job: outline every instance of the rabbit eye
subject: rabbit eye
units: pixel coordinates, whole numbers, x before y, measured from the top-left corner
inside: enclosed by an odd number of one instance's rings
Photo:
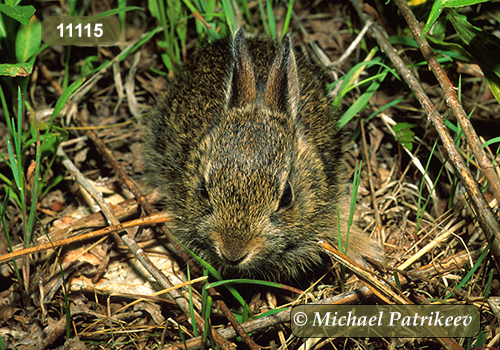
[[[292,189],[289,182],[287,181],[279,204],[278,210],[283,209],[290,206],[291,203],[293,198],[293,194]]]
[[[203,180],[198,189],[200,197],[206,200],[210,200],[209,195],[206,185],[205,181]]]

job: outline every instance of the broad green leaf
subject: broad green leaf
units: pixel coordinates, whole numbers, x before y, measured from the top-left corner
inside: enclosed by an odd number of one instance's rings
[[[0,4],[0,12],[4,13],[8,16],[19,22],[25,26],[28,26],[31,18],[34,14],[36,10],[32,5],[26,6],[11,6],[3,4]]]
[[[435,51],[463,62],[469,62],[473,60],[473,57],[465,50],[463,46],[456,43],[446,42],[437,40],[433,37],[429,36],[427,39]]]
[[[472,41],[476,39],[480,35],[484,32],[481,29],[472,25],[472,24],[468,22],[466,17],[460,15],[454,10],[449,10],[447,13],[447,18],[453,26],[457,33],[459,38],[463,41],[465,45],[471,45]]]
[[[500,103],[500,79],[497,74],[492,74],[492,73],[488,71],[487,73],[485,70],[484,74],[489,87],[491,91],[498,103]]]
[[[443,9],[448,8],[454,8],[468,6],[488,1],[489,0],[436,0],[429,15],[429,17],[423,31],[424,36],[428,32],[434,23],[438,18],[443,10]]]
[[[216,1],[214,0],[208,0],[206,4],[207,5],[206,10],[206,15],[207,13],[206,20],[210,23],[213,19],[215,11],[215,7]]]
[[[155,17],[160,23],[160,16],[158,7],[157,2],[156,0],[148,0],[148,8],[152,16]]]
[[[56,133],[43,136],[51,136],[44,140],[44,141],[41,145],[41,154],[43,158],[51,154],[56,152],[60,144],[68,139],[68,131],[57,127],[53,127],[56,131]]]
[[[393,126],[393,131],[394,131],[396,135],[395,136],[396,140],[406,147],[411,151],[413,146],[414,138],[415,133],[410,129],[414,127],[417,125],[411,123],[401,122],[402,123],[398,123]]]
[[[16,64],[0,64],[0,75],[3,76],[8,76],[15,77],[20,76],[25,77],[31,75],[33,68],[33,64],[29,63],[20,63]]]
[[[41,22],[35,17],[33,17],[28,26],[21,26],[18,31],[16,39],[16,56],[17,62],[24,62],[28,61],[39,48],[42,40],[41,31]]]
[[[480,67],[492,92],[500,104],[500,62],[497,57],[500,57],[500,39],[470,24],[466,19],[459,15],[453,10],[449,10],[447,17],[455,29],[459,38],[463,43],[463,47]]]

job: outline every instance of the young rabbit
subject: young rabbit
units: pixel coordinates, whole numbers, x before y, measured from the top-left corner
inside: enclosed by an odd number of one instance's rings
[[[165,208],[180,217],[173,230],[177,238],[191,250],[227,276],[247,276],[283,280],[297,279],[324,262],[325,255],[316,242],[323,240],[338,246],[337,209],[340,209],[341,230],[344,243],[348,215],[343,180],[345,173],[342,163],[342,137],[337,125],[338,118],[326,93],[329,77],[321,69],[293,50],[289,36],[285,34],[279,46],[269,39],[259,38],[245,39],[241,29],[233,38],[212,43],[194,53],[174,83],[169,86],[164,100],[153,109],[148,118],[145,138],[147,159],[157,185],[164,196]],[[366,267],[365,257],[382,260],[382,249],[356,227],[351,227],[348,243],[348,256]]]

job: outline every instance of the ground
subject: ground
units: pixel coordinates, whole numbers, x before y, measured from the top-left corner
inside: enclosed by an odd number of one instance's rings
[[[149,276],[127,246],[116,236],[87,237],[71,243],[63,240],[109,226],[92,198],[55,149],[62,142],[69,162],[112,204],[115,217],[123,223],[137,218],[148,210],[140,208],[127,182],[131,178],[153,204],[158,197],[148,180],[141,123],[149,108],[160,98],[182,64],[210,35],[198,28],[209,24],[222,33],[229,30],[221,12],[224,2],[216,2],[217,17],[195,14],[186,4],[206,9],[207,3],[176,2],[177,28],[186,28],[186,39],[177,39],[179,51],[175,59],[164,55],[170,49],[149,2],[137,1],[126,5],[142,7],[125,13],[121,42],[111,46],[50,46],[38,54],[32,74],[26,78],[1,78],[5,102],[0,110],[0,170],[2,213],[2,238],[0,242],[0,336],[7,349],[83,348],[159,349],[171,345],[190,348],[198,345],[189,318],[168,294],[151,295],[165,288]],[[390,72],[345,127],[349,140],[346,145],[346,181],[352,182],[356,162],[363,161],[354,221],[384,245],[386,264],[372,266],[377,275],[391,280],[402,293],[372,283],[373,277],[353,268],[346,271],[334,260],[332,269],[312,283],[283,287],[236,284],[254,315],[298,304],[328,299],[338,304],[441,303],[474,305],[480,309],[481,334],[472,338],[308,338],[308,348],[385,349],[394,348],[429,349],[483,346],[496,346],[499,289],[498,256],[485,250],[489,238],[476,218],[472,202],[435,127],[406,83]],[[379,45],[369,30],[343,63],[338,62],[364,25],[353,4],[345,2],[296,0],[289,28],[296,46],[303,46],[339,79],[364,60],[379,60],[392,68],[393,64],[379,51],[369,52]],[[456,117],[447,106],[445,94],[417,48],[402,41],[412,35],[394,3],[374,4],[363,7],[392,37],[399,56],[408,65],[439,113],[447,120],[447,128],[489,204],[496,214],[498,207],[494,193],[468,143],[469,134],[459,134]],[[460,92],[461,103],[482,143],[489,162],[498,175],[499,104],[488,86],[476,58],[467,62],[448,55],[452,48],[433,45],[453,86]],[[129,228],[126,232],[177,287],[186,280],[186,263],[172,251],[174,246],[158,228]],[[260,348],[297,348],[306,341],[291,335],[289,318],[283,313],[253,321],[250,336]],[[272,11],[279,32],[286,21],[287,7],[281,2],[266,13],[266,4],[250,2],[236,10],[237,25],[254,34],[270,27]],[[16,188],[7,141],[15,142],[4,116],[17,117],[17,85],[22,87],[24,106],[21,141],[25,148],[14,158],[22,162],[23,192]],[[232,329],[217,300],[222,299],[242,322],[244,310],[223,287],[216,287],[222,296],[215,296],[210,324],[224,335]],[[461,10],[486,32],[498,34],[499,4],[489,3]],[[35,2],[36,17],[41,21],[48,16],[69,14],[70,3]],[[364,97],[370,80],[345,93],[338,108],[343,114]],[[34,209],[30,211],[35,185],[36,130],[40,130],[41,142],[47,146],[41,154],[38,193]],[[196,282],[193,288],[178,289],[192,301],[198,313],[206,302],[202,282]],[[119,7],[116,3],[90,1],[78,5],[82,14],[91,15]],[[5,260],[6,253],[51,243],[56,246]],[[356,83],[386,70],[375,64],[360,71]],[[433,33],[443,30],[443,42],[456,37],[450,24],[438,23]],[[50,135],[43,137],[58,101],[65,101],[63,110],[54,120]],[[411,8],[422,23],[426,21],[430,7],[425,4]],[[30,212],[37,212],[32,237],[26,239]],[[96,139],[111,149],[114,163],[104,156]],[[68,99],[68,92],[76,81],[83,87]],[[230,341],[243,348],[250,346],[233,336]],[[167,15],[173,13],[170,0],[166,3]],[[190,269],[191,280],[200,275]],[[344,91],[337,85],[332,94]]]

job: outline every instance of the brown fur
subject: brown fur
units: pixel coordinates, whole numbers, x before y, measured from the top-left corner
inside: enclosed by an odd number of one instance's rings
[[[245,39],[240,29],[232,39],[213,43],[195,52],[175,82],[169,87],[164,100],[153,109],[148,118],[145,138],[148,161],[157,185],[164,195],[165,208],[182,218],[175,226],[174,233],[190,249],[226,275],[286,279],[297,278],[322,263],[324,256],[316,241],[325,240],[337,246],[337,208],[340,208],[342,237],[345,241],[347,214],[343,191],[342,136],[337,127],[338,118],[325,91],[329,79],[324,71],[293,50],[287,34],[279,46],[268,39],[259,38]],[[382,261],[382,249],[353,226],[349,235],[348,256],[365,265],[364,256]]]

